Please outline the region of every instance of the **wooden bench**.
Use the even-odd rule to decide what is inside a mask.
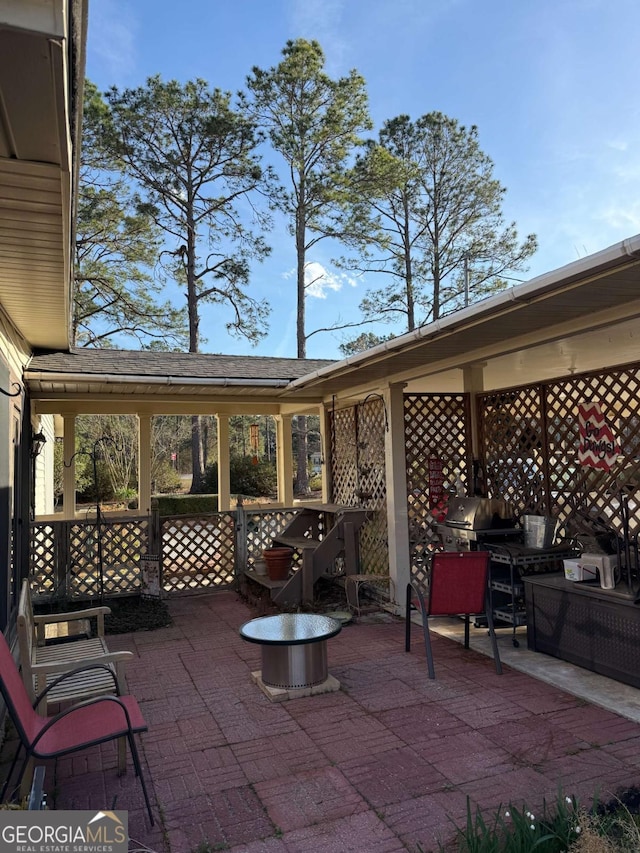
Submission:
[[[32,605],[29,583],[25,580],[22,587],[18,610],[17,631],[23,681],[33,702],[44,689],[63,673],[84,666],[97,664],[105,666],[77,673],[52,688],[43,698],[41,712],[46,714],[50,705],[73,702],[109,693],[126,693],[124,666],[134,656],[130,651],[110,652],[104,638],[104,615],[110,613],[109,607],[100,606],[74,612],[40,615],[34,615]],[[48,626],[64,623],[78,624],[79,620],[94,620],[97,624],[96,637],[83,638],[82,633],[74,640],[72,627],[66,631],[67,641],[56,644],[45,645],[45,634]]]

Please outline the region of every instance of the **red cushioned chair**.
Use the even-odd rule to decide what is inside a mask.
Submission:
[[[61,680],[78,671],[73,670],[64,674],[49,685],[32,705],[16,664],[5,638],[0,631],[0,690],[19,737],[20,742],[1,792],[0,800],[4,800],[5,794],[20,753],[24,748],[25,756],[15,786],[19,786],[32,759],[52,759],[109,741],[124,737],[128,738],[136,774],[140,779],[151,824],[154,822],[134,735],[148,729],[136,700],[130,696],[105,695],[80,702],[53,716],[42,716],[34,709],[44,694]],[[107,667],[99,664],[80,668],[84,669],[96,666]]]
[[[428,589],[425,596],[420,588],[407,584],[405,627],[405,651],[410,652],[411,632],[411,604],[421,612],[424,640],[430,678],[435,678],[428,620],[430,616],[465,616],[465,648],[469,648],[469,615],[486,614],[497,674],[502,674],[502,670],[488,597],[488,577],[490,553],[483,551],[463,552],[437,552],[432,557],[428,578]]]

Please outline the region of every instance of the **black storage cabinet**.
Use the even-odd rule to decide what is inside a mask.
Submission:
[[[545,653],[638,688],[640,684],[640,607],[626,594],[568,580],[561,574],[524,577],[528,649]]]

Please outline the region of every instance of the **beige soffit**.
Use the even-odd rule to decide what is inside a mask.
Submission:
[[[84,53],[84,36],[86,29],[86,5],[81,2],[70,3],[59,0],[25,0],[21,2],[0,1],[0,302],[20,333],[34,347],[67,348],[69,343],[71,268],[72,127],[78,128],[72,110],[79,110],[81,81],[74,71]],[[72,16],[78,22],[83,35],[71,47]]]

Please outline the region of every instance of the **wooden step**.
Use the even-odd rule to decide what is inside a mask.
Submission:
[[[321,544],[321,540],[317,540],[305,537],[290,537],[282,536],[273,538],[274,544],[287,546],[299,550],[311,549],[314,550]]]
[[[286,586],[288,580],[276,581],[272,580],[266,575],[260,575],[253,571],[245,571],[244,574],[246,579],[254,582],[262,587],[267,588],[270,592],[270,596],[272,600],[275,599],[279,591]]]

